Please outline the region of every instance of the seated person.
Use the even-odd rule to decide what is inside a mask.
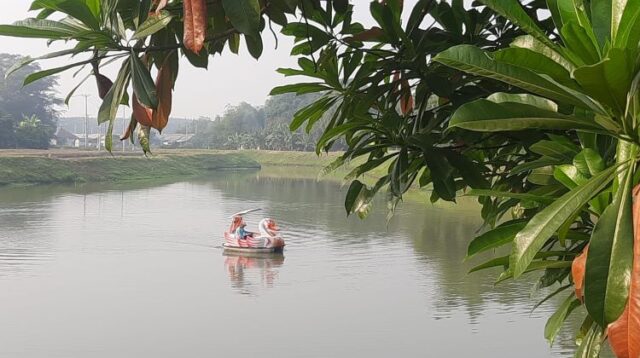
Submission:
[[[237,239],[242,240],[246,239],[249,237],[253,237],[255,233],[245,230],[246,224],[247,223],[242,222],[236,230],[235,234],[236,234]]]

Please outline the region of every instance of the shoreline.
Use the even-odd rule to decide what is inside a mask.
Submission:
[[[193,177],[217,171],[236,170],[257,170],[262,167],[257,161],[239,153],[184,153],[179,151],[171,152],[165,151],[146,157],[138,153],[116,153],[112,156],[105,152],[97,152],[62,150],[40,151],[24,151],[10,150],[0,152],[0,187],[51,184],[67,184],[97,182],[118,182],[173,178],[177,179]]]

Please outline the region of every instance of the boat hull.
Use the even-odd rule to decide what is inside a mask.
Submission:
[[[226,243],[222,245],[224,250],[228,252],[243,253],[258,254],[269,253],[282,252],[284,247],[285,246],[275,247],[245,247],[233,246]]]
[[[239,240],[233,235],[225,231],[224,236],[224,241],[223,248],[226,250],[240,252],[266,253],[282,251],[285,245],[285,243],[283,239],[279,237],[265,237],[261,236],[253,237],[248,237],[245,239]]]

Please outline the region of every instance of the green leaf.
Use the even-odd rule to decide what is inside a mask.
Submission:
[[[329,110],[336,99],[332,97],[327,97],[325,96],[305,107],[296,112],[290,126],[291,131],[295,131],[305,122],[313,123],[314,122],[321,118],[324,113]]]
[[[575,55],[574,59],[578,59],[581,64],[592,64],[598,62],[600,59],[599,49],[589,36],[585,29],[574,21],[571,21],[564,25],[561,31],[561,34],[568,49]]]
[[[538,168],[559,164],[561,163],[558,159],[546,157],[542,157],[532,161],[530,161],[517,165],[511,169],[509,175],[513,176],[519,174],[523,172],[532,170]]]
[[[111,121],[116,117],[118,108],[126,91],[126,86],[131,72],[130,63],[130,58],[123,62],[115,82],[104,98],[102,103],[98,112],[98,124]]]
[[[10,75],[24,67],[36,61],[45,59],[49,59],[62,56],[74,54],[78,51],[74,48],[67,50],[63,50],[50,53],[35,58],[27,57],[29,56],[23,58],[14,64],[7,70],[5,74],[5,78],[9,77]]]
[[[288,93],[298,93],[296,94],[319,92],[331,90],[331,88],[326,86],[321,83],[299,83],[293,84],[280,86],[275,88],[271,90],[270,95],[273,96]]]
[[[485,169],[482,166],[477,164],[465,156],[455,151],[443,151],[449,163],[457,170],[464,181],[464,183],[468,185],[472,188],[482,189],[490,187],[490,183],[485,178],[482,171]]]
[[[516,221],[510,221],[499,226],[473,239],[468,246],[467,255],[465,260],[470,258],[480,253],[511,243],[518,232],[523,229],[526,224],[525,221],[518,220]]]
[[[432,148],[426,146],[422,148],[424,153],[424,159],[431,174],[431,178],[433,182],[433,188],[435,193],[441,198],[448,201],[454,201],[455,199],[457,189],[455,183],[453,175],[453,169],[446,157],[442,155],[442,153]]]
[[[158,14],[153,14],[148,17],[136,30],[131,39],[132,40],[136,40],[147,37],[161,30],[167,26],[171,21],[173,17],[168,11],[163,10]]]
[[[598,152],[590,148],[585,148],[575,157],[573,161],[574,165],[583,175],[588,176],[593,176],[604,170],[605,166],[604,161]]]
[[[586,335],[582,340],[579,347],[576,352],[574,356],[576,358],[596,358],[600,357],[600,352],[603,339],[602,340],[603,330],[595,324],[593,324],[589,330]]]
[[[550,299],[554,297],[558,294],[566,290],[567,289],[572,287],[572,285],[571,284],[567,284],[558,288],[558,289],[552,292],[539,301],[532,307],[531,312],[535,311],[535,310]]]
[[[482,0],[480,1],[501,15],[510,20],[526,32],[550,48],[554,49],[558,46],[551,41],[543,30],[537,25],[535,21],[528,16],[518,1],[508,0]]]
[[[592,121],[538,108],[534,106],[520,103],[509,102],[497,103],[484,99],[480,99],[463,105],[453,114],[449,124],[450,127],[457,127],[469,130],[485,132],[510,131],[515,131],[529,129],[574,130],[580,129],[586,131],[602,131],[602,128]]]
[[[255,36],[248,36],[244,35],[247,48],[252,57],[256,59],[258,59],[261,55],[263,51],[263,44],[262,39],[259,35]]]
[[[551,346],[552,345],[563,324],[571,312],[581,305],[580,301],[576,298],[574,293],[571,293],[560,306],[556,311],[548,320],[545,326],[544,334],[546,339],[550,342]]]
[[[525,271],[525,272],[529,272],[547,269],[548,268],[566,268],[571,266],[571,261],[545,260],[538,260],[536,261],[532,261]],[[468,273],[471,273],[486,269],[500,266],[507,267],[509,263],[509,256],[502,256],[488,261],[470,269]],[[547,252],[541,252],[536,255],[536,258],[543,258],[557,256],[563,256],[567,253],[563,251],[549,251]],[[501,274],[499,281],[503,281],[513,277],[512,271],[508,270]]]
[[[69,69],[87,64],[93,61],[93,58],[88,60],[82,61],[70,64],[65,66],[54,68],[32,73],[27,76],[24,80],[23,85],[25,86],[33,82],[38,80],[64,71]]]
[[[565,164],[556,166],[554,170],[554,178],[559,182],[566,186],[568,189],[572,189],[586,182],[588,178],[581,174],[576,167],[572,165]]]
[[[457,69],[463,71],[476,75],[491,78],[515,86],[547,98],[570,104],[591,108],[593,105],[588,99],[578,96],[569,89],[554,81],[549,77],[545,77],[532,71],[522,67],[494,60],[490,54],[474,46],[468,45],[459,45],[450,48],[438,54],[434,59],[436,61]]]
[[[208,69],[209,54],[205,45],[198,55],[189,50],[183,50],[182,52],[193,67]]]
[[[594,65],[581,67],[575,70],[573,74],[576,80],[590,96],[600,101],[621,114],[625,113],[627,97],[633,78],[635,61],[628,58],[628,54],[622,50],[613,48],[609,52],[606,58]]]
[[[345,208],[348,216],[349,215],[354,212],[358,203],[358,199],[362,190],[365,186],[358,180],[354,180],[350,185],[345,198]]]
[[[110,153],[112,152],[113,140],[113,130],[115,119],[116,118],[112,118],[109,122],[105,138],[105,149]]]
[[[558,82],[575,89],[577,87],[575,83],[571,78],[569,71],[561,64],[546,56],[542,53],[530,49],[513,47],[500,50],[493,53],[493,57],[497,61],[524,68],[540,74],[546,74]]]
[[[553,167],[540,167],[542,168],[537,168],[532,171],[526,178],[529,182],[534,184],[543,186],[552,185],[557,183],[554,177],[553,172],[554,172]]]
[[[556,112],[558,108],[557,104],[554,102],[545,98],[533,95],[527,94],[517,94],[500,92],[496,92],[489,96],[487,100],[497,103],[501,103],[508,102],[526,104],[530,105],[546,110]]]
[[[30,9],[44,8],[58,11],[68,15],[80,21],[92,29],[97,30],[100,28],[99,19],[92,11],[85,0],[34,0]]]
[[[612,0],[603,0],[599,1],[590,1],[592,24],[595,35],[601,48],[603,48],[605,43],[611,42],[611,29],[612,21],[611,20]]]
[[[564,222],[580,208],[584,206],[588,201],[602,190],[612,181],[616,174],[617,166],[614,166],[601,172],[582,185],[565,194],[534,216],[523,230],[519,232],[514,241],[514,245],[510,260],[510,268],[513,272],[516,278],[522,275],[533,259],[538,251],[543,247],[545,242],[561,227]]]
[[[223,0],[222,3],[226,15],[234,27],[240,32],[249,36],[256,36],[259,34],[260,16],[260,5],[258,0]]]
[[[624,49],[635,49],[637,52],[637,45],[640,40],[640,0],[627,0],[625,9],[620,19],[619,25],[614,37],[614,47]],[[608,3],[609,1],[592,2],[592,6],[596,6],[595,3]]]
[[[71,38],[72,37],[82,30],[59,21],[44,19],[27,18],[27,19],[14,22],[12,25],[0,25],[0,35],[15,37],[36,38],[59,39]]]
[[[584,293],[586,310],[601,327],[605,327],[618,318],[623,311],[627,301],[630,282],[631,268],[633,260],[633,240],[632,196],[631,194],[633,171],[634,166],[630,166],[625,173],[624,180],[615,194],[614,201],[604,211],[594,228],[590,242],[589,253],[586,264]]]
[[[532,201],[541,203],[546,204],[553,202],[555,198],[545,196],[528,193],[516,193],[493,190],[475,189],[471,189],[465,196],[484,196],[502,198],[511,198],[521,200]]]
[[[539,41],[533,37],[529,35],[525,35],[518,37],[511,42],[510,46],[515,47],[528,49],[535,52],[543,55],[547,57],[557,63],[563,66],[566,70],[571,71],[576,68],[571,62],[571,61],[555,50],[552,49],[543,43]]]
[[[578,153],[579,148],[572,143],[566,143],[557,141],[549,140],[543,140],[533,144],[528,148],[534,153],[566,162],[571,162]]]
[[[132,52],[130,57],[131,69],[131,74],[133,90],[140,104],[153,109],[157,108],[158,102],[156,91],[156,87],[147,67],[142,62],[138,56]]]

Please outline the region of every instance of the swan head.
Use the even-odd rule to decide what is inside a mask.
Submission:
[[[260,233],[265,236],[275,236],[278,230],[275,220],[274,220],[270,218],[265,218],[260,221],[259,226]]]

